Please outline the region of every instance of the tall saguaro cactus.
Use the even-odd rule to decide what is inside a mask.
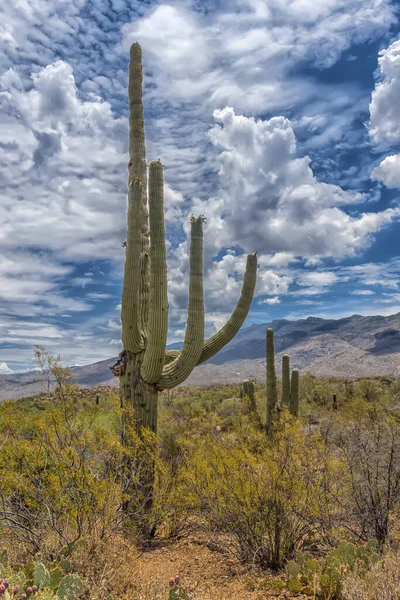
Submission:
[[[156,433],[157,427],[157,400],[159,391],[176,387],[188,377],[195,366],[209,359],[235,336],[247,316],[255,289],[257,266],[256,254],[249,254],[241,293],[238,303],[229,320],[217,333],[204,342],[203,244],[203,216],[191,218],[191,230],[188,317],[183,349],[179,352],[166,352],[168,321],[167,272],[164,215],[164,185],[163,166],[160,161],[152,161],[147,168],[146,157],[142,92],[142,51],[138,43],[131,45],[129,75],[129,138],[128,221],[121,315],[123,350],[113,370],[114,374],[120,376],[121,401],[125,417],[125,424],[133,418],[139,435],[144,427]]]
[[[266,427],[269,438],[271,439],[273,435],[273,428],[274,416],[277,409],[277,392],[276,377],[275,362],[274,339],[273,328],[268,328],[266,334],[266,390],[267,404]]]

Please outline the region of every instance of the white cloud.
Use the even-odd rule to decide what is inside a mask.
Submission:
[[[259,261],[259,265],[262,267],[266,266],[278,268],[287,267],[289,264],[299,262],[299,260],[295,256],[290,253],[286,252],[278,252],[272,255],[264,255],[260,256]]]
[[[157,55],[158,69],[167,71],[171,75],[177,78],[188,77],[195,79],[209,69],[211,60],[211,49],[207,43],[207,29],[200,34],[199,27],[191,13],[182,6],[178,7],[166,4],[160,4],[148,16],[124,27],[124,34],[130,39],[140,40],[142,46]]]
[[[257,280],[256,295],[268,294],[269,295],[282,295],[288,293],[289,287],[293,280],[293,276],[277,274],[273,271],[260,269]]]
[[[377,83],[373,92],[370,107],[370,133],[375,143],[386,143],[391,144],[400,142],[400,105],[399,101],[400,93],[400,40],[393,42],[388,48],[381,51],[378,59],[380,71],[381,81]]]
[[[289,105],[301,98],[311,95],[311,87],[304,81],[283,77],[297,61],[310,60],[320,67],[331,66],[350,45],[372,39],[388,29],[395,20],[394,10],[389,0],[324,0],[316,4],[308,0],[268,0],[253,0],[246,2],[227,2],[209,19],[197,12],[191,11],[181,3],[158,4],[142,18],[124,26],[124,50],[133,41],[140,41],[148,57],[159,86],[168,92],[170,98],[183,99],[205,96],[213,106],[223,106],[228,103],[241,110],[270,110],[279,103]]]
[[[392,294],[384,293],[383,296],[387,296],[385,298],[381,298],[373,301],[376,303],[392,304],[396,302],[400,302],[400,293],[396,293]]]
[[[348,267],[342,267],[337,270],[338,277],[348,279],[346,280],[366,286],[378,286],[384,289],[398,289],[400,278],[400,260],[396,257],[381,263],[372,263],[372,262],[355,265]]]
[[[395,188],[400,187],[400,154],[387,156],[372,172],[371,179],[376,180],[382,181],[388,188]]]
[[[331,285],[337,281],[337,276],[334,272],[322,271],[317,271],[313,272],[308,272],[300,274],[298,278],[298,283],[303,286],[312,286],[316,285],[325,287]]]
[[[351,292],[351,295],[363,296],[367,296],[374,295],[375,293],[374,291],[370,290],[356,290]]]
[[[333,256],[339,258],[353,256],[371,244],[373,234],[400,215],[400,209],[389,209],[385,211],[351,216],[343,210],[343,206],[361,202],[364,198],[359,194],[345,191],[338,186],[321,182],[314,176],[308,156],[296,158],[296,141],[291,122],[283,117],[274,117],[268,120],[249,118],[235,114],[232,108],[214,111],[215,120],[221,122],[209,131],[210,138],[215,147],[221,150],[218,160],[220,167],[219,174],[222,188],[219,198],[211,198],[207,202],[193,201],[192,211],[206,214],[210,224],[208,230],[211,234],[211,243],[228,246],[233,240],[247,251],[288,253],[296,256],[313,257]]]
[[[274,305],[282,303],[280,302],[282,301],[278,298],[280,297],[273,297],[258,301],[257,303],[260,305],[266,304],[270,305]]]
[[[70,65],[62,61],[58,61],[32,74],[33,86],[28,92],[3,79],[3,110],[1,120],[1,141],[3,145],[0,173],[3,189],[7,191],[1,205],[3,226],[0,235],[0,247],[40,247],[56,252],[58,259],[108,258],[117,257],[124,232],[125,210],[116,210],[116,206],[124,206],[125,192],[123,187],[125,166],[124,145],[117,140],[126,128],[126,120],[113,116],[110,104],[95,96],[87,100],[80,99]],[[18,178],[20,185],[16,188],[14,183]]]
[[[14,373],[14,371],[8,367],[6,363],[4,362],[2,363],[0,363],[0,374],[10,374]]]

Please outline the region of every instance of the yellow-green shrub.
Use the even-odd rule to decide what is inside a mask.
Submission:
[[[325,463],[325,448],[318,434],[305,435],[299,422],[289,417],[286,412],[281,415],[281,425],[272,444],[268,443],[264,434],[255,430],[243,437],[240,432],[221,434],[214,433],[200,439],[191,448],[192,453],[185,476],[190,496],[194,504],[215,530],[232,534],[236,538],[240,560],[257,563],[268,567],[277,568],[310,538],[315,536],[320,514],[320,498],[323,486]]]

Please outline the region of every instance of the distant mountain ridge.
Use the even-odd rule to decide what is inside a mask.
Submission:
[[[196,368],[185,385],[203,385],[227,382],[240,381],[248,377],[262,380],[265,376],[265,328],[270,327],[274,328],[278,375],[281,355],[286,352],[290,354],[291,366],[298,368],[302,371],[309,370],[321,377],[333,376],[347,378],[377,375],[400,376],[400,313],[388,317],[355,315],[338,320],[313,317],[292,321],[282,319],[263,324],[255,324],[241,330],[229,344],[207,363]],[[17,398],[38,393],[44,390],[37,370],[32,372],[7,375],[0,375],[0,401],[9,398]],[[115,363],[116,357],[82,367],[75,367],[71,369],[79,384],[84,387],[90,387],[102,384],[117,386],[119,380],[111,375],[110,367]],[[169,348],[178,349],[182,344],[170,344]]]

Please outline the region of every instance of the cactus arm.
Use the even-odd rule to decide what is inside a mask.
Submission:
[[[138,316],[139,326],[145,336],[148,316],[149,276],[149,242],[147,196],[147,181],[143,102],[142,97],[143,80],[142,69],[142,51],[139,44],[135,43],[131,45],[130,53],[129,76],[129,103],[130,107],[129,124],[129,181],[138,178],[142,183],[141,229],[140,268],[140,273],[136,284],[139,288],[139,312]]]
[[[164,367],[162,375],[156,386],[159,390],[168,389],[175,387],[184,381],[190,374],[198,362],[202,351],[204,340],[204,302],[203,279],[203,217],[196,218],[192,217],[191,224],[190,267],[189,293],[188,314],[187,324],[183,348],[178,357],[172,362]]]
[[[243,324],[249,311],[253,297],[256,283],[257,273],[257,255],[256,253],[247,255],[247,261],[240,298],[231,316],[225,325],[214,335],[205,341],[198,365],[208,360],[218,352],[228,343],[233,339]]]
[[[292,372],[291,381],[290,404],[290,411],[293,416],[298,417],[299,409],[299,369],[293,369]]]
[[[282,392],[281,405],[284,406],[289,407],[290,399],[290,372],[289,355],[285,353],[282,357]]]
[[[247,258],[247,263],[240,297],[236,306],[231,316],[225,325],[214,335],[204,342],[202,352],[199,360],[198,365],[208,360],[223,348],[230,341],[234,338],[242,325],[248,313],[253,297],[255,288],[257,273],[257,258],[256,254],[249,254]],[[167,364],[171,362],[179,356],[180,351],[176,350],[167,350],[165,356],[165,363]]]
[[[125,261],[122,300],[121,307],[122,339],[124,347],[132,353],[139,353],[143,347],[143,337],[139,325],[139,288],[137,284],[140,277],[141,223],[140,217],[142,204],[141,201],[143,184],[138,179],[134,179],[129,183],[128,204],[128,226]]]
[[[172,362],[180,355],[180,351],[178,350],[166,350],[164,360],[166,365],[171,363]]]
[[[159,161],[152,161],[149,167],[149,207],[150,229],[150,276],[149,309],[147,340],[141,371],[142,378],[148,383],[155,383],[161,376],[163,371],[168,329],[167,267],[166,254],[164,216],[163,175],[163,164]]]
[[[277,397],[276,378],[275,363],[274,340],[273,328],[268,328],[266,336],[266,390],[267,404],[266,427],[269,438],[272,439],[273,435],[273,424],[275,413],[277,406]]]

